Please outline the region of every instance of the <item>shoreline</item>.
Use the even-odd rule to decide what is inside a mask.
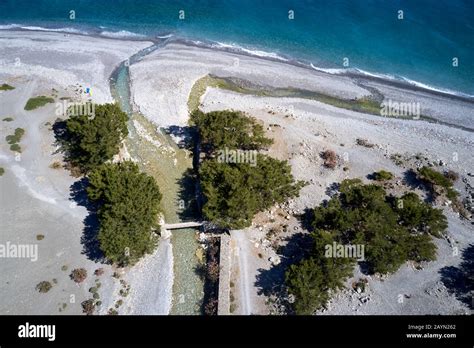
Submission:
[[[404,76],[394,76],[378,72],[367,71],[356,67],[348,68],[326,68],[314,66],[312,62],[302,59],[274,53],[270,51],[264,51],[248,49],[237,44],[227,44],[216,41],[204,39],[195,39],[178,36],[169,32],[163,35],[157,36],[150,36],[131,32],[124,30],[111,32],[102,30],[83,31],[73,28],[51,28],[12,24],[10,28],[2,28],[10,25],[0,25],[0,32],[22,32],[51,33],[67,35],[90,37],[123,41],[140,41],[153,42],[154,45],[162,43],[165,45],[175,43],[183,45],[214,50],[220,52],[224,52],[276,62],[283,63],[298,67],[329,76],[344,76],[366,82],[375,82],[411,91],[424,93],[435,96],[443,97],[474,104],[474,95],[430,85]]]
[[[277,140],[270,153],[274,157],[288,160],[296,177],[311,184],[302,190],[301,197],[288,204],[284,216],[290,216],[292,227],[301,228],[292,216],[296,211],[319,204],[327,195],[326,188],[346,177],[364,177],[370,172],[384,168],[393,172],[402,180],[403,170],[392,163],[389,155],[425,153],[431,160],[465,175],[472,167],[472,134],[453,127],[425,122],[377,117],[337,107],[320,101],[293,97],[255,96],[207,86],[204,94],[199,95],[200,108],[206,112],[225,109],[239,109],[264,122],[266,131]],[[51,181],[58,186],[57,196],[66,201],[73,179],[60,172],[55,172],[47,166],[55,157],[51,156],[52,136],[44,123],[53,119],[53,104],[28,113],[23,110],[24,103],[31,95],[51,93],[51,87],[61,86],[61,95],[76,95],[76,85],[67,85],[71,81],[95,82],[93,100],[97,102],[114,99],[110,89],[111,76],[124,61],[140,51],[154,46],[150,40],[144,40],[147,44],[132,41],[124,49],[120,39],[72,35],[67,40],[61,33],[7,34],[0,30],[0,40],[7,42],[0,55],[8,63],[21,54],[23,68],[7,64],[0,74],[6,82],[15,81],[16,90],[0,93],[0,99],[6,103],[5,116],[15,116],[13,124],[2,123],[4,135],[10,134],[15,126],[26,127],[22,165],[28,167],[26,173],[38,189],[47,189]],[[140,110],[155,140],[157,126],[175,126],[175,134],[182,135],[180,126],[187,127],[189,94],[197,79],[210,73],[225,77],[240,78],[270,86],[306,87],[348,98],[363,97],[370,93],[370,88],[360,86],[350,77],[328,74],[265,59],[182,44],[165,40],[162,47],[130,65],[130,103],[135,111]],[[232,253],[232,270],[237,290],[242,289],[241,294],[236,293],[237,300],[248,301],[250,307],[237,308],[237,313],[264,313],[264,298],[255,291],[258,285],[253,282],[269,265],[273,252],[264,246],[265,234],[272,220],[261,220],[262,230],[255,226],[242,234],[234,246],[234,251],[241,250],[241,254]],[[13,193],[13,197],[23,195],[20,201],[12,207],[8,222],[12,224],[11,233],[25,239],[28,233],[13,225],[18,220],[43,227],[36,232],[47,231],[47,238],[61,236],[61,240],[47,248],[47,263],[56,258],[54,270],[59,270],[64,262],[75,268],[85,263],[91,274],[95,268],[80,251],[80,241],[75,242],[81,235],[82,219],[87,212],[78,209],[78,223],[72,225],[73,236],[61,234],[55,215],[43,226],[44,216],[33,215],[25,219],[15,208],[28,200],[28,193],[12,175],[10,163],[6,163],[6,175],[2,180],[15,180],[13,185],[3,182]],[[155,253],[143,262],[141,273],[130,272],[132,294],[129,312],[156,310],[147,302],[157,297],[164,302],[169,285],[155,281],[160,278],[165,279],[166,268]],[[384,96],[399,98],[425,98],[423,102],[441,111],[439,117],[451,121],[461,114],[468,123],[474,109],[457,100],[404,90],[388,86],[382,87],[371,81],[369,86],[382,90]],[[406,269],[402,275],[413,281],[424,279],[430,282],[436,280],[438,268],[456,263],[447,257],[450,250],[444,241],[441,251],[443,257],[423,274],[416,276]],[[348,171],[329,171],[321,167],[318,153],[325,148],[334,149],[348,167]],[[450,212],[451,233],[461,248],[472,240],[466,225]],[[28,290],[32,301],[38,298],[33,285],[23,276],[18,280]],[[55,309],[52,301],[42,306],[31,303],[32,310],[49,313]],[[55,290],[58,294],[62,287],[75,285],[63,273]],[[31,209],[25,211],[33,214],[35,205],[46,211],[48,205],[30,197]],[[38,268],[38,281],[53,278],[57,275]],[[356,144],[358,138],[366,139],[375,146],[367,149]],[[388,282],[384,284],[374,283],[383,290],[395,291]],[[454,300],[448,298],[440,311],[448,311]],[[10,158],[14,154],[5,147],[0,157]],[[109,278],[104,292],[118,284]],[[156,146],[151,141],[150,155],[156,159]],[[56,54],[64,54],[62,61],[47,59]],[[381,314],[386,308],[378,306],[369,310]],[[171,161],[168,171],[180,175]],[[240,264],[245,282],[236,275]],[[66,250],[59,256],[51,253],[61,248]],[[112,302],[114,296],[104,297],[104,304]],[[424,312],[422,306],[414,309],[415,314]],[[83,65],[77,66],[78,54],[81,59]],[[168,256],[171,249],[162,244]],[[99,64],[104,66],[100,69],[90,69]],[[79,289],[87,296],[87,287]],[[51,44],[41,46],[36,42],[46,42]],[[237,67],[233,64],[236,57],[239,63]],[[157,285],[152,290],[147,284]],[[52,212],[44,211],[45,217]]]
[[[140,87],[132,89],[132,98],[135,105],[140,104],[139,110],[160,126],[176,124],[185,125],[187,110],[183,109],[184,100],[191,91],[198,80],[209,74],[221,79],[236,79],[266,88],[309,91],[350,103],[373,96],[375,91],[382,96],[383,101],[391,100],[400,103],[412,104],[415,99],[420,106],[421,121],[463,129],[472,133],[471,121],[474,116],[474,100],[467,98],[438,93],[415,86],[402,87],[400,83],[379,82],[375,77],[356,78],[345,75],[335,75],[314,70],[301,65],[278,61],[270,58],[255,57],[247,54],[233,53],[210,47],[202,47],[191,42],[175,39],[164,42],[160,49],[151,53],[138,63],[131,66],[132,85],[135,78]],[[165,93],[152,100],[141,91],[150,88],[149,83],[153,83],[153,88]],[[160,69],[167,78],[153,78],[147,74],[145,70],[136,66],[145,66],[149,69]],[[177,88],[171,92],[165,85],[166,81],[175,81]],[[165,101],[172,98],[175,105],[171,106]],[[162,113],[158,105],[169,111]],[[180,102],[174,102],[179,93]],[[372,112],[378,119],[382,116]],[[403,119],[403,117],[390,117],[394,119]],[[284,94],[277,97],[286,97]],[[188,70],[184,74],[183,69]]]

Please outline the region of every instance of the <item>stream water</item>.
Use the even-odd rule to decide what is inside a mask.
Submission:
[[[112,96],[129,116],[128,130],[129,134],[125,144],[129,153],[133,159],[137,159],[140,169],[155,178],[163,195],[161,208],[166,222],[171,223],[180,222],[192,217],[186,215],[184,207],[190,203],[185,200],[183,180],[187,171],[192,167],[192,161],[189,152],[180,148],[166,132],[147,120],[144,116],[134,112],[131,103],[129,65],[134,64],[153,51],[160,48],[163,42],[142,50],[121,64],[112,74],[110,83]],[[172,232],[171,240],[173,251],[174,277],[171,314],[196,315],[201,314],[201,305],[204,295],[204,284],[196,271],[201,261],[198,257],[200,246],[197,239],[197,230],[191,229],[180,229]]]

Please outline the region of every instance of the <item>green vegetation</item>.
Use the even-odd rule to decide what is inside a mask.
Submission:
[[[405,160],[401,154],[397,153],[391,155],[390,158],[397,166],[403,166]]]
[[[276,203],[281,203],[290,197],[297,196],[302,183],[295,184],[291,171],[291,167],[284,161],[280,161],[264,155],[258,154],[255,168],[247,163],[220,163],[214,159],[203,162],[199,172],[201,180],[202,190],[207,202],[203,205],[203,213],[207,220],[211,221],[223,227],[238,229],[250,226],[252,218],[257,212],[267,209]]]
[[[427,204],[422,202],[418,196],[413,191],[405,194],[396,200],[395,209],[398,216],[398,223],[410,231],[417,231],[421,233],[427,233],[435,237],[440,238],[447,227],[447,221],[445,216],[443,215],[442,210],[433,208]]]
[[[70,117],[66,122],[66,131],[62,140],[63,146],[66,152],[66,158],[73,166],[77,166],[84,172],[89,171],[99,166],[106,161],[110,160],[119,150],[121,142],[128,134],[127,125],[127,114],[123,112],[117,104],[105,104],[95,106],[95,116],[92,118],[86,115],[75,115]]]
[[[317,92],[293,88],[268,88],[253,84],[247,81],[231,78],[221,78],[211,75],[207,75],[196,82],[191,91],[188,101],[188,107],[191,113],[198,108],[200,98],[208,87],[219,88],[239,93],[268,97],[296,97],[320,101],[326,104],[346,109],[373,114],[380,115],[381,105],[380,96],[357,98],[359,99],[342,99],[329,95]]]
[[[21,147],[17,144],[13,144],[10,146],[10,150],[12,151],[21,153]]]
[[[453,182],[454,184],[453,176],[446,176],[439,172],[429,167],[424,166],[418,170],[418,174],[419,178],[423,181],[429,186],[433,193],[438,195],[444,193],[448,199],[453,201],[457,199],[458,194],[453,188]]]
[[[393,174],[390,172],[383,170],[379,170],[381,171],[375,172],[374,171],[373,176],[374,180],[379,181],[383,181],[390,180],[393,178]]]
[[[100,223],[99,236],[100,248],[108,259],[121,265],[132,264],[145,254],[151,252],[156,245],[156,240],[153,236],[152,229],[158,229],[157,218],[161,194],[153,178],[139,171],[138,166],[132,162],[125,162],[116,164],[105,164],[93,170],[89,176],[89,185],[87,192],[89,199],[99,204],[98,212]]]
[[[192,113],[199,109],[200,99],[205,92],[208,87],[220,88],[224,87],[223,83],[218,79],[207,75],[197,80],[193,86],[190,92],[188,99],[188,110]]]
[[[315,231],[312,235],[314,246],[309,256],[301,262],[291,266],[285,274],[289,292],[295,297],[294,308],[297,313],[304,314],[312,313],[325,304],[331,292],[340,288],[343,280],[350,274],[349,269],[356,259],[348,257],[325,257],[324,246],[335,242],[339,245],[364,245],[364,261],[370,273],[393,273],[407,260],[418,262],[435,260],[436,254],[436,247],[431,237],[441,237],[447,227],[447,221],[441,210],[433,208],[424,202],[414,193],[407,193],[399,198],[388,195],[380,185],[365,185],[358,179],[347,179],[340,184],[339,193],[325,204],[315,208],[313,224]]]
[[[294,296],[294,302],[293,306],[296,314],[303,315],[312,314],[315,310],[320,308],[325,305],[330,298],[332,292],[342,288],[344,280],[352,274],[353,268],[355,261],[349,258],[333,258],[325,257],[325,245],[334,243],[332,237],[327,233],[323,231],[318,231],[313,233],[314,245],[312,255],[308,258],[303,260],[299,263],[290,266],[286,273],[286,283],[290,294]]]
[[[24,129],[20,128],[16,128],[13,135],[10,135],[6,136],[6,140],[9,145],[10,143],[10,150],[12,151],[21,152],[21,148],[18,144],[25,133]]]
[[[7,117],[3,119],[3,121],[8,122],[10,122],[14,120],[12,117]]]
[[[246,116],[240,112],[225,110],[205,114],[196,110],[191,117],[191,122],[196,125],[199,133],[200,144],[209,157],[200,165],[199,174],[202,190],[205,200],[202,210],[204,217],[209,221],[226,228],[243,228],[249,226],[254,215],[258,212],[268,208],[277,203],[281,203],[290,197],[297,196],[302,182],[295,183],[291,173],[291,169],[287,162],[277,160],[262,154],[257,154],[257,151],[272,145],[272,140],[265,137],[263,127],[252,118]],[[215,157],[216,150],[235,149],[242,151],[253,151],[254,161],[228,161]]]
[[[36,109],[45,105],[49,103],[54,103],[54,98],[43,96],[39,96],[37,97],[33,97],[28,100],[24,108],[25,110],[30,111]]]
[[[48,281],[42,281],[36,285],[36,290],[41,293],[46,293],[52,288],[52,284]]]
[[[2,167],[0,167],[0,176],[3,176],[4,172],[5,174],[5,169]]]
[[[247,117],[241,112],[228,110],[205,113],[198,110],[191,115],[191,121],[198,129],[202,147],[210,152],[224,148],[248,150],[258,150],[269,146],[273,143],[272,139],[266,138],[262,125],[258,124],[254,118]]]
[[[43,240],[45,236],[42,234],[37,234],[36,237],[37,240],[39,241]]]
[[[4,83],[5,84],[0,85],[0,91],[6,91],[15,89],[16,88],[12,86]]]
[[[25,130],[21,128],[16,128],[13,135],[10,135],[6,136],[6,139],[7,143],[11,145],[17,143],[21,141],[21,139],[25,133]]]

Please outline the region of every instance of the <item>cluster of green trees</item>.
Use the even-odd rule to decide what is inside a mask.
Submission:
[[[108,260],[123,266],[136,262],[139,258],[153,250],[156,245],[154,230],[159,229],[157,218],[161,196],[160,190],[152,177],[140,172],[138,166],[132,162],[113,163],[109,161],[118,153],[122,140],[128,135],[127,124],[127,115],[115,104],[96,105],[94,115],[72,115],[65,123],[65,131],[61,140],[68,161],[88,176],[89,182],[87,189],[87,194],[90,201],[96,204],[100,224],[98,234],[100,248]]]
[[[255,163],[241,162],[230,163],[221,161],[215,157],[216,151],[226,148],[247,151],[256,151],[266,148],[272,144],[272,140],[265,137],[263,127],[252,118],[246,116],[240,112],[227,110],[207,113],[197,111],[192,114],[191,121],[198,129],[201,145],[209,156],[200,164],[199,175],[201,187],[205,200],[202,210],[204,217],[208,220],[222,227],[236,229],[248,227],[251,223],[253,217],[257,212],[267,209],[276,203],[282,203],[290,197],[297,196],[303,183],[295,181],[291,173],[291,169],[287,162],[278,160],[262,154],[257,154]]]
[[[294,306],[297,313],[311,313],[326,303],[330,292],[340,287],[343,280],[352,273],[354,259],[326,257],[322,245],[330,245],[334,242],[343,245],[363,245],[365,250],[364,260],[370,273],[394,273],[407,259],[417,262],[434,260],[436,256],[436,247],[432,240],[432,236],[440,238],[447,227],[447,220],[440,209],[436,209],[425,203],[414,193],[410,192],[398,198],[387,194],[383,187],[373,184],[365,185],[358,179],[347,179],[340,184],[339,194],[331,198],[326,204],[315,208],[313,224],[315,231],[312,235],[315,244],[310,257],[297,264],[291,266],[285,274],[289,292],[295,296]]]
[[[215,159],[210,159],[203,162],[200,168],[201,187],[206,200],[203,209],[203,213],[207,219],[223,227],[237,229],[248,227],[251,223],[253,216],[258,212],[269,208],[276,203],[282,203],[290,197],[297,196],[302,183],[295,183],[291,172],[291,168],[286,161],[281,161],[258,153],[255,167],[247,163],[220,163]]]
[[[67,157],[71,164],[80,168],[83,172],[87,172],[93,169],[112,158],[119,150],[121,141],[128,135],[127,122],[128,117],[120,108],[117,104],[104,104],[95,106],[95,112],[93,116],[85,115],[72,115],[66,122],[66,127],[67,131],[65,135],[64,147],[66,151]]]
[[[191,123],[195,125],[198,129],[202,148],[211,153],[218,149],[222,149],[226,147],[231,149],[252,150],[258,150],[269,147],[273,142],[271,139],[265,137],[264,130],[261,124],[257,123],[255,119],[250,117],[245,116],[242,112],[227,110],[204,113],[199,110],[195,110],[191,116]]]
[[[286,284],[289,292],[294,298],[293,307],[297,315],[310,315],[316,310],[324,306],[331,297],[331,293],[344,287],[344,282],[353,272],[353,268],[355,264],[355,260],[351,258],[345,258],[325,257],[325,246],[332,244],[334,240],[330,234],[323,231],[314,231],[312,237],[314,242],[311,255],[298,263],[290,266],[286,272]]]
[[[99,204],[98,214],[100,222],[100,228],[98,237],[101,249],[110,261],[123,265],[132,264],[147,253],[151,252],[156,245],[155,235],[152,230],[160,229],[157,223],[157,216],[162,195],[153,177],[140,172],[138,166],[132,162],[126,161],[118,164],[107,163],[95,168],[89,175],[89,184],[87,191],[89,199]]]

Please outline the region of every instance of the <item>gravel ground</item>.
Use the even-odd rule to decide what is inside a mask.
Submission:
[[[84,206],[73,201],[70,196],[70,188],[78,179],[71,177],[67,170],[49,168],[54,161],[61,162],[62,156],[56,153],[54,134],[50,127],[57,117],[57,105],[62,103],[59,97],[71,97],[77,100],[90,99],[99,103],[112,101],[108,79],[114,67],[140,49],[149,46],[150,42],[128,42],[80,36],[47,33],[0,31],[0,81],[16,87],[13,91],[0,91],[0,120],[11,116],[12,122],[0,121],[0,166],[5,169],[5,173],[0,179],[0,244],[31,245],[38,250],[37,260],[33,262],[26,258],[3,258],[0,264],[2,279],[0,283],[0,314],[82,314],[81,302],[92,297],[88,289],[96,285],[96,278],[101,284],[99,291],[102,303],[99,312],[106,312],[114,303],[114,291],[119,281],[111,276],[114,271],[110,266],[95,262],[85,254],[81,240],[88,211]],[[41,95],[50,96],[56,93],[55,102],[29,112],[24,110],[25,104],[30,97]],[[20,143],[22,154],[18,155],[11,151],[4,138],[18,127],[24,129],[25,133]],[[70,270],[80,267],[85,268],[88,274],[87,279],[78,285],[69,278]],[[40,281],[49,281],[53,287],[46,293],[39,293],[35,288]],[[104,268],[104,274],[96,277],[93,272],[99,267]],[[85,86],[92,88],[92,95],[84,95]],[[43,240],[37,240],[38,235],[44,235]]]

